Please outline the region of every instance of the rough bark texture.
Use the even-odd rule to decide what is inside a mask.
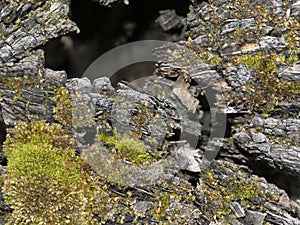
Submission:
[[[25,57],[31,50],[53,38],[78,30],[74,23],[70,21],[66,14],[69,12],[68,6],[60,2],[56,2],[40,1],[32,4],[31,1],[25,1],[21,2],[17,1],[12,2],[11,1],[1,2],[0,8],[1,10],[0,17],[1,25],[0,30],[1,34],[0,47],[1,45],[0,51],[1,53],[0,58],[1,62],[14,62]]]
[[[0,7],[0,31],[1,35],[0,46],[0,57],[1,65],[0,69],[1,85],[1,94],[2,98],[1,105],[2,117],[6,124],[13,124],[18,120],[29,121],[33,119],[43,119],[51,121],[53,114],[53,107],[55,103],[53,96],[56,88],[64,84],[66,80],[66,72],[55,72],[48,69],[44,68],[44,58],[42,50],[33,51],[33,49],[47,42],[47,40],[63,35],[70,32],[79,31],[74,23],[70,21],[67,15],[69,10],[67,5],[60,2],[56,2],[40,1],[36,3],[25,2],[1,2]]]
[[[144,142],[148,154],[155,155],[154,148],[158,148],[160,154],[171,155],[171,169],[161,175],[159,171],[165,164],[157,164],[150,168],[138,168],[133,179],[128,183],[121,183],[134,190],[129,197],[126,191],[114,190],[119,196],[128,196],[130,203],[130,209],[126,215],[114,215],[115,217],[124,216],[129,224],[137,217],[139,224],[159,224],[160,221],[173,224],[255,224],[296,225],[300,224],[300,205],[290,199],[284,191],[253,174],[247,166],[249,161],[255,164],[263,162],[269,169],[273,169],[300,181],[300,158],[299,135],[300,130],[299,81],[300,72],[299,59],[299,1],[291,1],[286,6],[279,1],[241,1],[219,1],[208,3],[195,4],[187,18],[189,40],[180,44],[185,48],[175,48],[167,45],[155,51],[162,59],[155,73],[156,78],[145,83],[147,92],[126,84],[120,84],[118,89],[114,89],[108,80],[102,79],[91,82],[87,78],[67,80],[65,72],[53,71],[44,67],[43,52],[35,49],[48,40],[77,30],[76,25],[67,18],[68,6],[60,2],[0,2],[0,72],[1,114],[4,122],[8,125],[13,125],[18,121],[46,120],[54,123],[54,107],[57,103],[56,92],[61,87],[66,86],[74,96],[77,111],[73,112],[73,116],[77,116],[74,133],[79,136],[80,151],[97,174],[105,173],[105,167],[99,167],[99,163],[105,163],[99,150],[88,149],[94,142],[83,138],[88,126],[93,133],[98,132],[109,135],[115,131],[121,134],[128,133],[131,138],[135,137]],[[208,169],[203,171],[199,163],[204,159],[202,151],[209,151],[209,147],[196,148],[187,144],[191,136],[196,136],[197,140],[209,135],[214,130],[204,133],[209,129],[202,117],[202,126],[187,114],[200,109],[202,90],[210,91],[221,96],[218,103],[209,110],[220,113],[231,113],[233,128],[218,158]],[[0,197],[0,224],[3,215],[10,210]],[[114,168],[112,163],[108,169],[124,170],[120,177],[128,176],[126,167]],[[172,140],[178,132],[183,134],[184,143]],[[174,194],[163,201],[159,191]],[[169,90],[167,95],[156,95],[162,85],[164,91]],[[144,189],[135,186],[141,182],[151,183]],[[188,174],[177,172],[180,170],[200,173],[190,175],[188,183]],[[158,212],[157,205],[164,205],[165,213]],[[223,141],[224,137],[215,137],[215,143]],[[104,149],[108,149],[110,144],[103,141]],[[105,224],[119,224],[112,219]],[[157,182],[161,179],[167,180],[169,184]],[[102,4],[106,5],[115,1],[103,1]],[[145,174],[152,181],[144,180]],[[167,159],[162,158],[158,161],[163,163]],[[112,177],[110,181],[117,182]]]
[[[53,121],[53,109],[57,101],[54,97],[56,90],[65,84],[67,77],[65,71],[53,71],[44,67],[44,54],[42,50],[33,50],[51,39],[74,31],[78,32],[76,25],[68,18],[67,14],[69,10],[68,6],[59,1],[55,2],[45,1],[2,1],[0,4],[0,32],[1,36],[0,43],[0,73],[1,117],[6,125],[13,125],[19,120],[27,121],[36,120],[42,120]],[[1,195],[0,202],[1,216],[0,224],[4,224],[3,216],[12,210],[5,204]],[[1,164],[5,166],[6,162],[1,147]],[[5,167],[1,166],[1,174],[5,173]]]

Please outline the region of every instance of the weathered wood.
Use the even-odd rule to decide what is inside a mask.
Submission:
[[[236,145],[230,145],[220,154],[240,163],[246,163],[248,158],[257,163],[262,163],[267,164],[270,168],[292,177],[295,181],[299,180],[299,110],[299,61],[295,62],[290,65],[286,62],[280,62],[276,63],[276,71],[273,76],[283,82],[288,81],[296,82],[298,92],[289,97],[285,96],[281,96],[275,104],[274,102],[275,110],[269,110],[269,118],[264,119],[258,108],[264,106],[260,105],[256,110],[251,110],[249,102],[247,98],[248,93],[256,90],[247,90],[246,85],[250,83],[260,85],[260,81],[256,73],[257,67],[255,71],[247,63],[243,64],[234,65],[234,63],[228,64],[232,59],[231,55],[244,55],[247,53],[264,52],[264,54],[272,54],[276,55],[285,54],[289,57],[289,50],[291,46],[284,35],[291,30],[289,27],[283,27],[279,29],[274,28],[274,24],[268,22],[259,31],[258,36],[250,40],[252,44],[248,45],[241,40],[226,41],[226,37],[230,40],[230,35],[238,29],[245,29],[244,33],[249,32],[244,28],[250,25],[254,22],[253,18],[231,20],[227,20],[225,8],[221,21],[219,30],[220,35],[210,39],[218,43],[220,48],[214,50],[225,60],[227,65],[219,64],[219,73],[224,81],[228,84],[224,90],[234,101],[230,108],[236,113],[250,111],[255,111],[256,116],[252,115],[243,120],[238,120],[232,125],[237,127],[233,136]],[[199,21],[206,21],[216,15],[216,10],[221,10],[222,6],[216,2],[213,4],[203,4],[194,9],[194,13],[188,17],[188,23],[191,33],[195,34],[193,41],[205,49],[209,44],[205,42],[209,39],[204,32],[208,26],[201,25]],[[287,18],[291,15],[285,15],[284,7],[281,7],[279,2],[268,8],[276,15],[284,14]],[[267,89],[266,98],[271,92],[274,96],[265,100],[268,101],[276,99],[276,92],[281,92],[276,87]],[[291,14],[298,19],[297,3],[293,3]],[[275,84],[266,83],[262,85],[277,85],[280,89],[280,81]],[[263,93],[253,93],[259,97],[264,98]],[[295,49],[299,48],[299,42],[295,41]],[[226,104],[230,104],[231,99],[229,97]],[[255,31],[255,26],[249,29]],[[230,92],[227,91],[229,85]],[[296,56],[295,60],[299,60]],[[278,42],[278,37],[281,37]],[[258,20],[256,19],[257,26]]]
[[[0,4],[0,31],[1,35],[0,44],[0,62],[14,62],[23,58],[33,49],[45,43],[49,40],[63,35],[69,32],[77,32],[79,31],[75,24],[67,16],[69,10],[68,6],[59,1],[40,1],[36,3],[30,3],[30,1],[25,1],[24,3],[20,3],[17,1],[2,1]]]
[[[2,118],[7,125],[13,125],[19,120],[25,121],[40,120],[46,120],[50,122],[53,121],[53,108],[56,104],[56,101],[54,97],[55,91],[65,83],[67,78],[66,73],[63,71],[59,72],[44,68],[43,57],[43,51],[39,50],[35,52],[31,52],[31,55],[15,63],[3,63],[0,69],[1,82],[0,86],[1,98],[1,103]]]
[[[250,175],[247,167],[237,165],[222,161],[215,161],[210,168],[212,172],[209,177],[204,177],[200,182],[199,194],[198,198],[204,206],[204,214],[206,215],[213,214],[218,211],[218,207],[222,208],[221,201],[216,195],[215,199],[206,196],[206,194],[213,192],[217,195],[224,196],[228,195],[221,190],[232,192],[233,195],[238,195],[238,190],[233,189],[235,185],[243,188],[242,194],[248,195],[247,192],[252,190],[247,190],[251,185],[253,188],[257,187],[257,190],[251,194],[255,194],[250,198],[247,207],[243,201],[236,202],[234,199],[239,199],[238,196],[233,197],[229,204],[225,208],[235,213],[236,219],[232,219],[228,218],[226,219],[229,224],[263,224],[263,222],[267,222],[278,225],[285,224],[291,224],[296,225],[300,223],[300,207],[297,203],[290,201],[285,192],[277,188],[275,185],[267,183],[264,178],[259,178],[253,175]],[[225,218],[228,214],[224,214]],[[252,209],[251,205],[255,206]]]
[[[12,1],[10,2],[1,2],[0,7],[0,31],[1,35],[0,44],[0,59],[1,65],[0,70],[1,88],[1,108],[3,120],[7,124],[13,124],[18,120],[22,120],[29,121],[35,119],[44,119],[52,122],[53,108],[55,101],[53,97],[55,89],[64,84],[66,80],[66,72],[57,72],[44,68],[44,56],[42,50],[33,51],[33,49],[45,43],[51,39],[65,34],[69,32],[78,32],[78,28],[67,16],[69,10],[68,6],[59,1],[55,2],[45,1],[41,1],[37,3],[26,2],[22,3]]]
[[[25,1],[21,2],[17,1],[1,1],[0,6],[0,79],[1,118],[6,125],[13,125],[19,120],[27,121],[36,120],[42,120],[53,121],[53,109],[57,101],[54,96],[56,89],[63,86],[67,77],[64,71],[55,71],[45,68],[44,63],[44,54],[42,50],[33,50],[37,47],[44,44],[49,40],[60,36],[70,32],[78,32],[78,28],[67,16],[69,10],[68,6],[59,1]],[[0,202],[0,224],[4,224],[4,219],[11,210],[4,202],[1,193]],[[2,145],[1,147],[1,176],[5,171],[5,161],[3,158]]]
[[[285,224],[292,225],[300,225],[300,205],[290,199],[284,191],[256,176],[245,166],[250,157],[263,162],[289,176],[299,179],[299,131],[300,127],[299,112],[299,94],[297,84],[299,80],[299,62],[295,62],[299,53],[287,52],[291,47],[295,52],[299,47],[299,40],[294,39],[294,46],[285,34],[299,30],[297,23],[300,14],[299,1],[283,6],[277,1],[250,2],[241,0],[236,2],[226,1],[213,1],[209,3],[194,3],[194,8],[187,18],[189,40],[180,44],[184,47],[164,46],[155,52],[162,58],[154,77],[145,82],[146,91],[122,82],[117,90],[113,88],[107,79],[96,80],[93,84],[87,79],[66,80],[66,73],[54,71],[44,68],[42,51],[34,49],[52,38],[77,30],[76,26],[67,18],[68,6],[58,2],[43,1],[36,4],[30,3],[0,2],[0,73],[1,113],[5,124],[13,125],[18,120],[28,121],[44,119],[53,122],[53,108],[56,104],[55,89],[65,85],[74,96],[74,106],[75,126],[74,133],[79,136],[78,141],[82,150],[88,149],[84,155],[94,170],[101,174],[105,168],[100,163],[106,162],[103,154],[110,146],[103,144],[104,152],[99,151],[93,145],[95,140],[83,139],[89,126],[94,137],[98,131],[109,135],[115,128],[119,133],[138,138],[145,142],[147,152],[153,155],[155,146],[164,153],[171,156],[171,169],[163,173],[159,172],[162,167],[152,167],[150,171],[141,166],[131,178],[130,174],[122,173],[132,179],[126,184],[137,191],[131,196],[135,213],[144,214],[148,211],[154,212],[158,201],[154,190],[165,189],[180,196],[168,201],[172,202],[169,212],[162,220],[166,222],[176,214],[173,224],[202,224],[214,222],[236,224],[262,224],[266,222],[277,225]],[[241,116],[239,120],[235,118],[232,123],[239,126],[233,130],[232,137],[225,140],[226,144],[220,154],[220,158],[234,161],[242,165],[217,160],[204,172],[199,165],[202,159],[202,151],[194,146],[184,145],[177,141],[168,140],[176,137],[176,133],[186,133],[182,136],[183,142],[189,142],[190,136],[200,138],[204,136],[200,131],[214,132],[207,127],[207,121],[203,121],[203,126],[196,120],[191,119],[189,112],[201,112],[201,94],[202,90],[209,90],[216,94],[222,95],[218,103],[210,109],[219,113],[231,111],[233,117]],[[261,87],[261,79],[256,72],[271,63],[270,70],[272,85],[283,85],[280,81],[294,82],[295,90],[287,95],[277,96],[277,101],[263,112],[269,113],[269,118],[263,118],[261,109],[251,102],[251,92],[256,86],[247,89],[247,84],[256,84]],[[262,66],[254,62],[254,66],[234,56],[239,56],[260,51],[263,55],[254,55],[256,60],[265,60]],[[268,14],[281,16],[290,22],[277,29]],[[186,174],[181,174],[181,178],[177,177],[180,169],[202,173],[191,176],[194,186],[187,182]],[[150,214],[140,216],[140,221],[155,224],[162,222]],[[141,180],[151,185],[146,190],[135,187]],[[167,187],[157,181],[162,178],[169,182]],[[9,211],[6,205],[3,210],[0,198],[0,212]],[[113,1],[99,1],[104,5],[110,5]],[[215,144],[223,140],[223,137],[215,137]],[[150,196],[148,200],[141,199],[140,194]],[[169,162],[163,156],[158,162]],[[114,191],[119,195],[128,195],[120,191]],[[164,90],[167,94],[154,95]],[[273,59],[276,63],[276,68],[272,67]],[[295,26],[288,27],[290,23],[295,23]],[[178,183],[185,183],[184,188]],[[276,91],[278,87],[269,90]]]
[[[299,59],[297,55],[299,50],[299,42],[297,38],[290,43],[285,33],[299,31],[299,14],[297,1],[292,3],[290,12],[287,6],[275,1],[268,5],[263,6],[258,2],[254,2],[250,5],[245,1],[240,1],[237,6],[230,5],[230,1],[223,2],[215,0],[212,4],[204,3],[197,5],[187,18],[189,30],[192,39],[187,43],[187,47],[191,46],[193,51],[199,52],[200,58],[208,63],[210,68],[216,68],[216,70],[198,69],[199,74],[217,74],[218,80],[224,81],[223,90],[226,104],[230,106],[230,110],[238,116],[242,113],[256,114],[242,121],[238,121],[232,126],[238,126],[233,137],[237,146],[236,153],[240,154],[239,158],[254,157],[256,161],[264,161],[270,166],[299,179],[299,110]],[[272,58],[274,65],[270,76],[266,82],[260,77],[259,72],[268,77],[267,59],[254,56],[251,66],[248,60],[237,60],[245,56],[249,59],[256,54],[264,54]],[[220,61],[217,66],[211,61],[201,57],[201,51],[207,51]],[[283,82],[291,82],[295,87],[295,93],[286,93],[283,86]],[[295,22],[295,27],[282,24],[279,28],[274,26],[283,19]],[[291,62],[278,58],[284,55],[290,58],[295,50],[295,60]],[[263,119],[262,111],[268,111],[269,118]],[[259,60],[263,60],[265,64],[260,68],[259,64],[255,65]],[[271,16],[264,14],[264,10],[270,10]],[[243,7],[253,7],[253,12],[248,8],[243,11]],[[248,32],[251,32],[256,35],[251,37]],[[190,73],[191,78],[198,77]],[[251,88],[247,88],[248,84],[253,84]],[[235,12],[240,14],[236,17]]]
[[[163,29],[165,31],[170,31],[168,30],[179,28],[183,26],[185,21],[183,17],[177,15],[175,11],[176,10],[162,10],[160,11],[159,12],[160,16],[156,19],[156,23],[157,21]]]
[[[231,113],[231,117],[243,118],[238,120],[233,120],[233,136],[227,140],[219,156],[247,166],[250,160],[253,167],[259,166],[261,162],[268,167],[288,176],[295,180],[294,185],[298,185],[299,175],[299,110],[299,66],[299,59],[297,55],[299,51],[299,39],[294,39],[292,45],[285,34],[289,32],[299,32],[299,19],[298,3],[293,2],[291,12],[277,2],[272,2],[267,8],[273,16],[263,15],[265,7],[254,1],[250,6],[245,0],[231,5],[231,1],[214,1],[210,3],[196,4],[187,18],[188,32],[191,38],[186,43],[182,43],[189,51],[185,51],[180,48],[175,49],[172,45],[163,48],[157,52],[162,58],[162,63],[159,70],[160,76],[176,77],[181,69],[185,70],[192,80],[198,82],[202,89],[206,88],[205,84],[209,83],[210,79],[217,82],[211,82],[209,86],[222,92],[223,100],[218,104],[222,109],[224,102],[228,107],[224,108],[225,112]],[[299,215],[292,214],[293,219],[287,214],[279,214],[280,210],[276,208],[276,213],[267,213],[274,218],[264,218],[260,221],[268,221],[272,224],[299,224]],[[280,29],[275,27],[276,22],[281,23],[276,18],[278,17],[296,22],[296,28],[283,25]],[[247,224],[251,222],[245,218],[243,211],[237,204],[233,203],[230,208],[236,207],[235,213],[239,216],[243,215],[243,223]],[[284,82],[291,82],[291,86],[295,85],[295,91],[288,93],[281,89]],[[251,66],[248,61],[239,60],[239,58],[247,57],[263,54],[263,57],[254,58]],[[287,58],[291,57],[295,48],[296,54],[293,62],[287,62]],[[267,76],[271,74],[266,82],[260,77],[258,71]],[[263,67],[256,63],[260,60],[264,61]],[[264,118],[263,112],[268,112],[268,119]],[[266,68],[274,63],[271,72]],[[286,55],[286,59],[278,59],[282,55]],[[252,83],[252,89],[246,87]],[[262,223],[255,220],[254,224]],[[260,218],[258,214],[253,218]],[[263,19],[265,23],[260,26]],[[234,139],[234,145],[230,144]],[[269,61],[269,57],[274,57]]]

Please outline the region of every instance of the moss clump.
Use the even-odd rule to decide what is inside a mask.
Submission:
[[[136,108],[137,112],[133,115],[131,116],[131,120],[136,124],[136,128],[135,129],[132,133],[135,138],[140,138],[142,137],[142,133],[141,131],[143,127],[147,127],[149,124],[149,120],[151,120],[155,116],[148,107],[150,104],[150,103],[146,101],[144,102],[139,101],[138,103],[137,101]]]
[[[294,82],[286,81],[288,86],[288,92],[294,95],[300,95],[300,82]]]
[[[125,135],[118,134],[115,130],[112,135],[109,135],[102,133],[99,134],[99,137],[102,142],[109,145],[108,149],[109,148],[115,156],[118,159],[122,161],[125,160],[134,163],[134,164],[143,166],[148,165],[156,159],[157,159],[157,156],[153,156],[146,151],[146,147],[144,143],[140,140],[136,138]]]
[[[276,72],[276,64],[274,58],[265,54],[261,52],[257,52],[255,53],[242,55],[234,58],[234,63],[237,64],[245,64],[251,69],[255,69],[262,70],[266,69],[266,71],[272,73]],[[263,68],[261,67],[265,66],[267,67]]]
[[[59,136],[65,132],[60,125],[49,125],[42,121],[37,121],[29,124],[21,122],[13,129],[9,129],[9,135],[4,146],[4,152],[8,160],[7,173],[5,177],[3,188],[3,193],[6,201],[14,211],[9,217],[8,224],[95,224],[96,222],[93,217],[94,199],[98,192],[94,181],[85,168],[85,165],[81,158],[76,156],[74,150],[69,147],[62,139],[69,140],[72,144],[71,137]]]
[[[195,194],[195,189],[187,182],[180,182],[176,183],[168,182],[162,182],[160,187],[154,192],[155,198],[153,208],[146,214],[151,214],[155,220],[160,222],[157,224],[164,224],[168,225],[173,224],[195,224],[195,221],[193,221],[193,218],[199,218],[199,214],[201,214],[199,209],[194,208],[193,203],[196,199]]]
[[[203,50],[205,51],[199,51],[198,55],[204,62],[205,63],[210,65],[215,66],[221,63],[222,62],[222,58],[216,53],[211,51]]]
[[[175,202],[179,202],[181,200],[180,195],[179,195],[175,193],[171,193],[165,192],[159,190],[155,192],[156,200],[154,204],[155,205],[153,209],[154,214],[153,216],[157,221],[161,221],[163,225],[164,224],[171,224],[176,220],[178,220],[181,215],[177,212],[176,208],[171,207],[173,206]]]
[[[296,64],[299,60],[298,54],[292,53],[291,54],[287,53],[283,54],[284,53],[281,53],[277,56],[279,56],[279,61],[285,63],[290,66],[292,66]]]
[[[43,174],[47,177],[51,178],[60,182],[63,184],[67,184],[69,180],[74,180],[72,181],[77,182],[81,179],[80,172],[77,167],[76,162],[71,161],[69,155],[74,153],[67,149],[62,150],[57,148],[53,148],[51,144],[41,143],[26,143],[28,144],[20,143],[16,143],[10,153],[8,157],[9,163],[7,167],[7,171],[12,177],[16,178],[20,178],[24,176],[36,177],[40,174]]]
[[[76,184],[70,182],[67,186],[54,179],[52,179],[45,175],[41,174],[40,175],[31,177],[29,176],[24,176],[19,179],[8,176],[5,182],[3,189],[5,199],[13,210],[12,214],[10,215],[8,224],[34,224],[81,224],[96,224],[93,220],[89,207],[87,203],[89,200],[84,191]]]

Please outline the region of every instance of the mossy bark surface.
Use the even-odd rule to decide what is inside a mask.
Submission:
[[[255,175],[251,169],[261,165],[296,181],[300,179],[299,148],[300,112],[299,82],[300,78],[299,56],[300,42],[299,1],[217,1],[193,3],[185,21],[187,25],[186,40],[180,43],[193,53],[190,57],[180,57],[180,50],[165,46],[155,52],[162,58],[155,73],[156,78],[144,84],[158,91],[162,84],[167,84],[180,100],[174,107],[166,94],[161,102],[151,91],[144,93],[124,84],[117,90],[112,88],[108,80],[93,94],[93,85],[87,78],[67,80],[66,73],[45,68],[43,53],[38,47],[53,38],[78,30],[75,24],[67,17],[68,6],[61,1],[5,1],[0,3],[0,73],[1,115],[4,122],[12,128],[8,132],[4,152],[8,160],[7,173],[1,177],[0,183],[6,202],[0,197],[0,224],[5,218],[9,224],[208,224],[300,224],[300,205],[289,198],[285,191]],[[199,80],[206,80],[219,95],[216,111],[229,114],[232,129],[226,137],[219,137],[214,141],[225,141],[217,159],[207,169],[193,173],[188,163],[196,163],[205,147],[179,146],[181,142],[171,141],[179,130],[185,128],[187,136],[206,137],[208,128],[192,121],[187,115],[180,117],[175,114],[199,106],[203,87],[199,86]],[[93,144],[84,138],[74,139],[74,135],[80,136],[82,129],[94,131],[98,127]],[[84,117],[72,125],[72,106],[80,110],[76,115]],[[183,150],[194,158],[176,158],[179,149]],[[160,169],[171,165],[172,169],[162,173]],[[122,103],[129,101],[127,108],[122,108]],[[162,133],[168,133],[164,140],[160,138]],[[219,82],[209,83],[212,77]],[[89,104],[95,102],[94,106],[85,108]],[[114,1],[102,1],[104,5]],[[111,126],[119,123],[124,126]],[[181,104],[188,101],[190,105]]]

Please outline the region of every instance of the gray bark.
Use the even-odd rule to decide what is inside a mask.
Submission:
[[[5,124],[13,125],[19,120],[27,121],[44,119],[53,123],[53,108],[56,103],[54,96],[55,89],[64,85],[75,95],[85,93],[77,98],[79,107],[87,107],[83,103],[91,104],[87,109],[97,113],[96,121],[88,116],[84,124],[77,124],[74,132],[80,135],[80,128],[87,126],[102,132],[109,132],[116,127],[120,133],[138,130],[137,136],[146,143],[147,151],[152,154],[153,142],[146,142],[151,138],[157,139],[156,147],[160,145],[163,151],[175,157],[176,169],[188,170],[202,173],[205,178],[199,178],[195,189],[182,178],[177,178],[182,182],[186,182],[188,190],[193,190],[195,197],[194,201],[185,201],[186,193],[182,192],[182,200],[176,202],[176,210],[186,217],[185,224],[211,223],[218,208],[218,204],[222,204],[234,217],[224,217],[230,224],[262,224],[266,222],[277,225],[285,224],[294,225],[300,224],[300,206],[290,199],[284,191],[269,183],[263,178],[258,178],[245,165],[250,156],[256,161],[263,161],[271,168],[279,170],[296,179],[300,179],[299,162],[300,153],[299,146],[299,94],[290,100],[279,101],[277,111],[273,111],[270,118],[264,119],[259,115],[248,115],[247,103],[243,98],[244,93],[242,86],[251,81],[257,81],[256,75],[243,64],[231,66],[226,64],[232,55],[257,51],[268,51],[275,48],[279,52],[283,52],[287,47],[286,41],[277,39],[278,31],[273,30],[270,24],[261,31],[258,40],[251,36],[246,38],[244,43],[232,43],[227,41],[231,33],[238,28],[246,29],[254,25],[254,18],[234,19],[226,18],[226,1],[215,1],[211,4],[207,3],[196,4],[194,9],[187,18],[187,23],[191,37],[190,42],[183,42],[184,46],[189,46],[192,40],[194,46],[214,53],[223,60],[221,64],[213,65],[194,54],[187,54],[183,52],[184,58],[177,58],[172,55],[176,49],[171,49],[171,53],[166,50],[168,45],[156,50],[157,54],[161,56],[161,63],[155,74],[157,78],[145,84],[149,91],[145,92],[126,84],[121,84],[118,90],[111,87],[108,81],[91,84],[87,79],[66,80],[66,73],[44,68],[43,51],[34,49],[52,38],[78,30],[75,24],[67,18],[68,6],[58,2],[51,3],[47,1],[38,6],[30,3],[0,2],[0,31],[3,35],[0,41],[0,73],[1,113]],[[239,160],[240,166],[217,159],[208,169],[212,172],[203,171],[197,165],[203,154],[199,149],[165,140],[164,134],[174,135],[174,129],[185,133],[184,139],[187,143],[190,136],[203,136],[198,131],[202,129],[198,121],[191,120],[187,112],[197,110],[201,103],[198,99],[200,91],[210,86],[215,93],[229,92],[238,99],[237,104],[232,106],[231,111],[242,116],[240,120],[234,120],[234,124],[239,126],[233,132],[233,144],[228,138],[221,154],[221,158],[234,161]],[[277,79],[286,79],[298,82],[300,73],[298,63],[291,66],[285,64],[278,67]],[[218,196],[226,196],[226,190],[235,194],[247,190],[247,186],[256,187],[255,191],[250,189],[250,196],[238,195],[223,203],[224,199],[214,199],[212,193],[219,191]],[[170,87],[169,95],[161,99],[151,92],[154,83]],[[138,212],[146,211],[154,206],[155,198],[148,202],[137,201],[134,209]],[[213,110],[219,113],[229,112],[225,108],[226,102],[219,102]],[[299,16],[299,1],[291,5],[291,15]],[[214,22],[216,13],[222,14],[221,21],[212,25],[218,30],[210,30],[209,24]],[[148,112],[141,127],[134,116],[144,116],[141,109]],[[270,12],[282,13],[282,8],[275,2]],[[97,124],[97,118],[104,116],[101,120],[107,120],[108,126]],[[83,149],[89,140],[79,139]],[[159,224],[152,218],[144,219],[151,224]],[[159,122],[152,120],[157,113],[162,118]],[[246,43],[252,43],[255,39],[257,44],[245,47]],[[0,198],[1,212],[8,211],[3,206]],[[176,186],[176,179],[173,179],[169,186]],[[224,137],[216,137],[215,142],[222,141]],[[183,224],[179,217],[174,224]],[[114,1],[103,1],[102,4],[107,5]],[[174,171],[170,170],[169,175],[175,177]],[[220,36],[207,36],[213,32]],[[215,56],[210,54],[208,61]],[[127,107],[121,108],[125,101]],[[234,189],[240,185],[242,190]],[[150,187],[150,195],[154,193]],[[80,111],[87,115],[87,111]],[[207,207],[208,201],[211,208]],[[114,127],[108,125],[113,123]]]

